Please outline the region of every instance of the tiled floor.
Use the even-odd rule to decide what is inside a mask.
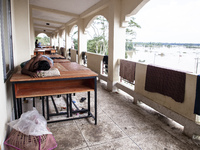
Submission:
[[[197,140],[191,139],[186,136],[182,134],[183,127],[179,125],[171,120],[161,115],[155,111],[147,107],[143,104],[136,105],[132,103],[132,99],[129,95],[124,95],[119,91],[118,93],[114,92],[106,92],[104,83],[98,83],[98,121],[97,125],[93,125],[94,121],[92,118],[75,120],[48,124],[49,129],[53,134],[58,145],[56,150],[68,150],[72,149],[87,150],[155,150],[200,150],[200,142]],[[81,97],[86,97],[86,93],[78,93],[73,98],[80,107],[85,107],[87,101],[80,103],[79,101]],[[55,99],[59,109],[62,105],[64,106],[63,96]],[[41,108],[41,102],[37,101],[36,106],[37,109]],[[27,104],[29,105],[25,104],[26,109],[30,109],[30,102]],[[93,99],[93,91],[91,94],[91,102]],[[49,108],[53,111],[53,107]]]

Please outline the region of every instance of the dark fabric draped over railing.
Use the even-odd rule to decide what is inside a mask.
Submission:
[[[135,62],[121,59],[120,62],[120,73],[119,73],[121,78],[122,78],[132,83],[134,82],[135,78],[135,70],[136,64]]]
[[[156,92],[170,97],[176,101],[181,103],[184,102],[185,89],[186,73],[184,72],[174,70],[165,68],[157,67],[159,66],[148,65],[147,68],[146,79],[145,86],[145,90],[151,92]]]
[[[195,101],[194,114],[196,114],[200,115],[200,75],[197,76],[196,90],[196,96]]]

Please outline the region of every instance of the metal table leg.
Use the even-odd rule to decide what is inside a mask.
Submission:
[[[13,82],[12,85],[13,99],[14,111],[15,119],[19,118],[18,117],[17,110],[17,104],[16,106],[17,100],[15,97],[15,87]]]
[[[88,116],[90,116],[90,92],[88,92]]]
[[[97,125],[97,80],[95,76],[94,81],[95,84],[94,97],[95,111],[95,125]]]
[[[44,101],[44,97],[42,97],[42,110],[44,118],[45,118],[45,114]]]
[[[47,120],[49,120],[49,103],[48,96],[46,96],[46,101],[47,113]]]
[[[69,117],[69,104],[68,100],[69,96],[70,95],[66,94],[66,105],[67,117]]]
[[[72,96],[73,95],[69,94],[70,107],[70,118],[72,115]]]

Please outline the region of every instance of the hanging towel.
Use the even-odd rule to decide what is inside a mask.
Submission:
[[[194,114],[200,115],[200,75],[197,76],[196,90],[195,106],[194,107]]]
[[[184,102],[185,88],[186,73],[184,72],[174,70],[170,69],[163,68],[151,65],[148,65],[147,68],[146,79],[145,86],[145,90],[151,92],[156,92],[170,97],[176,101],[179,102]]]
[[[135,79],[135,70],[136,64],[135,62],[121,59],[120,62],[120,76],[124,79],[128,80],[129,82],[133,82]]]
[[[40,77],[47,77],[56,76],[60,76],[60,73],[58,69],[56,68],[52,68],[50,69],[45,71],[41,70],[42,71],[37,71],[37,75]]]

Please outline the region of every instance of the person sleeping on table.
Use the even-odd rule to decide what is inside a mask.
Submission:
[[[25,62],[21,63],[21,65],[20,65],[22,69],[21,72],[23,74],[28,75],[34,78],[37,78],[38,77],[37,72],[37,71],[44,70],[48,70],[53,67],[53,60],[50,58],[44,55],[38,54],[36,56]]]

